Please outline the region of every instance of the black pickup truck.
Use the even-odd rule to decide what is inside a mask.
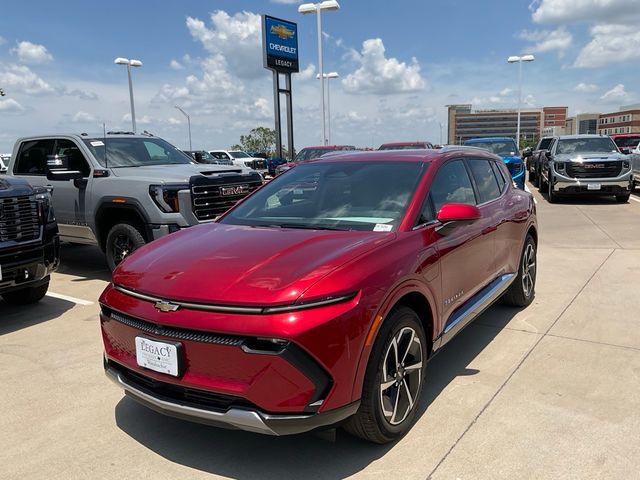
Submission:
[[[529,173],[529,180],[534,186],[538,187],[539,185],[540,174],[544,157],[549,150],[554,137],[542,137],[538,143],[534,150],[526,149],[523,153],[523,157],[526,162],[526,167]]]
[[[24,180],[2,175],[0,179],[0,295],[8,304],[27,304],[36,302],[43,298],[48,290],[50,275],[59,265],[59,242],[58,229],[51,204],[49,192],[45,188],[34,189]]]

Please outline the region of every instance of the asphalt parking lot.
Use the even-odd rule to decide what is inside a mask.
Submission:
[[[537,293],[534,303],[523,311],[495,305],[471,325],[428,365],[428,384],[416,425],[399,443],[385,446],[370,445],[339,432],[334,442],[313,434],[279,438],[211,428],[161,416],[127,399],[103,374],[97,298],[110,277],[103,257],[94,247],[64,246],[62,267],[53,277],[49,295],[37,306],[19,309],[0,302],[0,402],[0,478],[133,478],[137,479],[200,478],[379,478],[383,475],[399,478],[637,478],[640,470],[640,306],[640,191],[626,204],[616,204],[613,199],[579,199],[551,205],[536,191],[540,232]]]

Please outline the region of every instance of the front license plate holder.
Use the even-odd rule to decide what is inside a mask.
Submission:
[[[587,190],[589,190],[596,191],[601,190],[601,184],[599,183],[588,183],[587,186]]]
[[[182,373],[182,344],[155,340],[144,337],[135,336],[136,354],[136,361],[138,365],[144,368],[175,377],[179,377]]]

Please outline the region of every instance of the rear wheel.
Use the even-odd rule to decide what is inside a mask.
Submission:
[[[145,244],[146,242],[138,227],[129,223],[120,223],[113,226],[108,233],[106,241],[106,256],[108,265],[110,270],[114,270],[128,255]]]
[[[411,309],[406,307],[400,307],[393,310],[383,324],[373,347],[367,368],[359,410],[343,428],[350,433],[369,441],[382,444],[393,441],[405,434],[413,423],[422,390],[427,354],[427,343],[424,331],[417,314]]]
[[[529,182],[531,182],[535,187],[537,179],[537,175],[535,171],[530,169],[529,172]]]
[[[35,303],[41,300],[47,294],[49,283],[49,277],[47,277],[45,283],[35,286],[28,287],[4,293],[2,296],[7,303],[15,305],[25,305]]]
[[[535,293],[535,288],[537,269],[537,247],[531,235],[529,233],[526,238],[521,257],[517,277],[510,286],[503,297],[503,302],[509,305],[519,307],[528,306],[533,300]]]

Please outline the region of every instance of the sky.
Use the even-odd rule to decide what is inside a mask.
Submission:
[[[0,86],[7,95],[0,98],[0,153],[10,153],[17,138],[26,135],[69,132],[101,132],[104,124],[107,130],[131,130],[131,122],[126,69],[112,62],[117,57],[141,59],[143,66],[132,70],[138,131],[146,130],[182,148],[188,147],[187,119],[174,107],[179,104],[191,117],[193,149],[228,148],[255,126],[274,127],[272,74],[262,66],[260,14],[267,14],[298,23],[300,72],[293,75],[294,134],[296,148],[321,144],[320,84],[316,78],[318,61],[316,16],[297,13],[297,0],[183,0],[176,2],[110,0],[106,2],[67,0],[63,2],[25,0],[2,4],[0,19]],[[518,66],[506,63],[507,56],[532,53],[537,60],[523,65],[522,101],[529,106],[568,105],[570,114],[616,111],[620,106],[640,102],[640,0],[340,0],[340,10],[323,14],[324,72],[338,72],[339,78],[331,81],[331,143],[368,147],[391,141],[428,140],[438,144],[446,133],[446,104],[471,102],[476,109],[515,108],[518,96]]]

